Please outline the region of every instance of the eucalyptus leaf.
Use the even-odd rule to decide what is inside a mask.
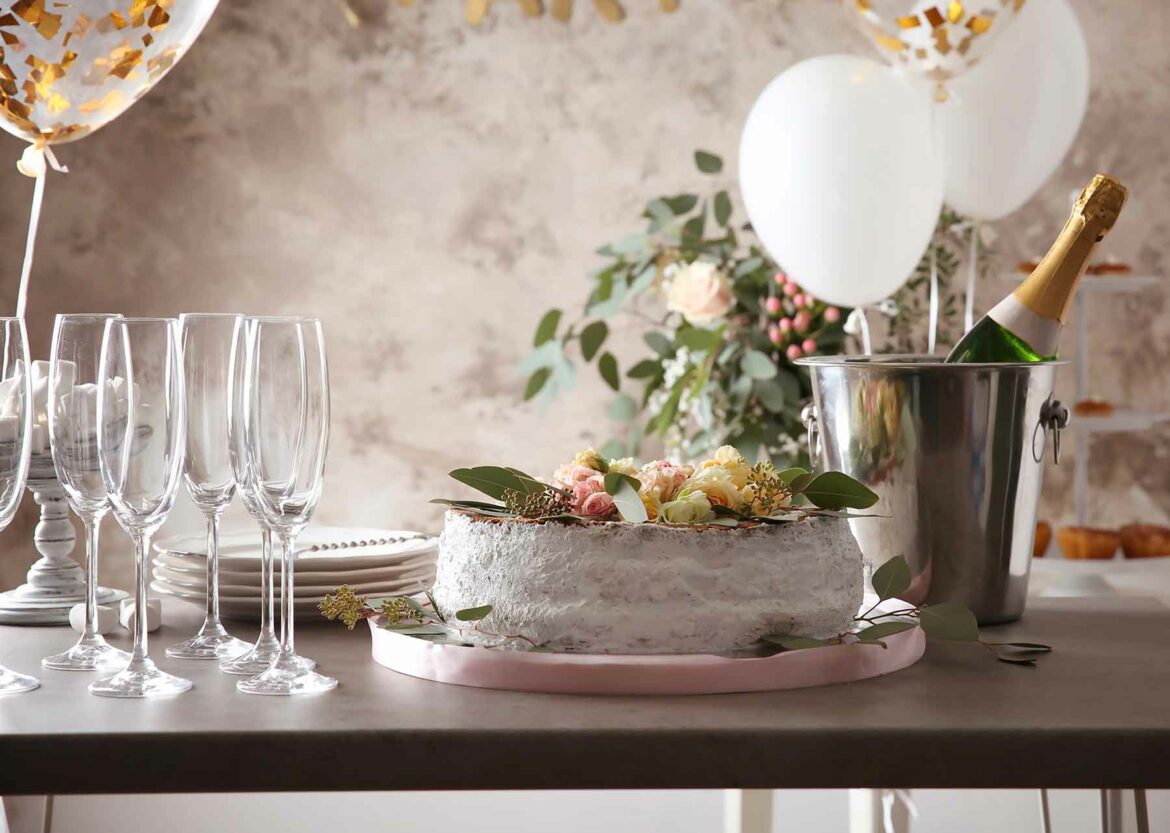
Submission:
[[[872,577],[872,584],[875,592],[882,601],[901,596],[911,585],[912,577],[909,566],[905,558],[899,555],[888,560],[875,570]]]
[[[600,454],[607,459],[619,459],[626,456],[626,446],[619,440],[615,439],[611,439],[604,444],[600,450]]]
[[[750,274],[764,266],[765,262],[762,257],[754,256],[741,261],[735,268],[732,274],[734,278],[739,278]]]
[[[618,422],[628,422],[634,419],[637,413],[638,407],[634,399],[627,394],[621,394],[611,403],[608,409],[608,415],[611,420]]]
[[[809,474],[806,469],[799,467],[791,467],[777,471],[777,475],[783,484],[789,487],[797,477]]]
[[[529,374],[542,367],[553,367],[559,362],[563,360],[563,354],[561,344],[555,340],[549,340],[532,350],[519,364],[520,373]]]
[[[460,610],[455,613],[455,618],[461,621],[479,621],[485,619],[493,610],[493,605],[483,605]]]
[[[613,354],[608,351],[601,356],[598,362],[598,369],[602,378],[612,389],[616,391],[620,390],[620,374],[617,361]]]
[[[895,634],[910,630],[918,626],[916,622],[900,621],[891,621],[876,624],[857,632],[855,636],[861,641],[866,642],[876,641]]]
[[[841,472],[829,471],[818,475],[800,491],[809,501],[819,508],[837,510],[849,508],[864,509],[873,506],[878,500],[878,495],[857,480]]]
[[[661,362],[647,359],[639,362],[632,367],[627,373],[627,377],[636,379],[641,378],[648,378],[657,375],[661,372]]]
[[[932,638],[961,641],[977,641],[979,637],[978,626],[975,616],[967,607],[955,602],[941,602],[943,603],[921,607],[919,614],[919,621],[926,635]]]
[[[734,528],[739,526],[739,519],[736,517],[718,517],[708,522],[711,525],[730,527]]]
[[[704,212],[689,219],[683,224],[682,231],[683,241],[692,246],[697,246],[703,237],[706,223],[705,214]]]
[[[753,379],[757,380],[770,379],[776,376],[777,370],[774,362],[764,353],[754,349],[749,349],[743,355],[740,365],[744,374]]]
[[[524,401],[529,401],[539,393],[544,387],[552,373],[551,367],[544,367],[536,370],[529,378],[526,385],[523,397]]]
[[[652,263],[641,270],[629,284],[629,295],[636,295],[642,293],[652,285],[657,276],[658,272],[657,264]]]
[[[435,498],[428,503],[444,505],[454,508],[458,508],[478,512],[484,512],[493,514],[508,515],[513,514],[507,511],[505,506],[478,501],[464,500],[456,500]]]
[[[616,472],[607,472],[604,477],[604,484],[606,492],[610,494],[623,520],[632,523],[640,523],[648,520],[647,512],[639,494],[640,482],[632,476]]]
[[[675,351],[672,340],[662,333],[657,331],[647,331],[643,336],[644,342],[659,355],[664,357],[673,355]]]
[[[525,494],[534,494],[546,490],[546,486],[530,476],[506,468],[493,466],[454,469],[449,474],[452,478],[492,497],[502,501],[506,492],[512,490]]]
[[[781,386],[773,379],[755,379],[753,389],[760,402],[765,408],[774,413],[782,413],[787,403],[787,399]]]
[[[671,197],[662,199],[676,215],[682,215],[687,213],[694,209],[698,202],[698,195],[690,194],[681,194]]]
[[[761,637],[761,641],[778,646],[786,650],[799,650],[823,647],[833,644],[829,640],[798,636],[780,635],[766,635]]]
[[[410,636],[433,635],[450,635],[450,631],[448,627],[442,624],[421,624],[393,623],[386,622],[378,626],[382,629]]]
[[[723,165],[723,161],[719,156],[704,150],[696,150],[694,153],[694,159],[696,166],[700,172],[707,174],[716,174],[721,172]]]
[[[722,345],[722,333],[717,330],[709,330],[697,327],[689,327],[679,331],[676,337],[676,342],[680,345],[694,351],[709,352]]]
[[[581,347],[582,355],[586,361],[591,361],[598,351],[609,333],[608,325],[603,321],[598,320],[591,323],[583,329],[579,338]]]
[[[562,311],[558,309],[550,309],[542,318],[538,325],[534,338],[533,346],[537,347],[554,338],[562,315]]]
[[[724,190],[717,193],[714,199],[713,208],[714,217],[717,223],[721,226],[726,226],[730,218],[732,211],[732,205],[728,192]]]
[[[802,470],[802,472],[795,475],[792,479],[787,482],[787,486],[794,496],[801,494],[804,488],[816,478],[816,474]]]

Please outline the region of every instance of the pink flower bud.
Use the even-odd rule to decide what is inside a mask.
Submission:
[[[778,345],[784,341],[785,335],[781,328],[775,325],[769,327],[767,332],[769,340],[774,344]]]
[[[799,292],[799,286],[793,282],[789,281],[783,285],[783,293],[788,296],[792,296]]]
[[[786,351],[786,355],[789,360],[796,360],[802,356],[802,351],[800,346],[796,344],[790,344]]]
[[[791,300],[794,307],[798,308],[806,306],[806,297],[803,293],[798,293],[792,296]]]
[[[793,323],[794,329],[798,332],[802,333],[808,330],[811,324],[811,315],[805,310],[801,310],[794,315]]]
[[[780,298],[773,296],[769,296],[765,301],[765,308],[768,313],[772,315],[778,315],[782,309]]]
[[[783,317],[778,322],[778,326],[781,332],[786,333],[790,332],[793,327],[793,322],[791,318]]]
[[[823,315],[827,323],[835,323],[839,321],[841,316],[840,308],[830,306],[825,309]]]
[[[801,345],[802,349],[804,353],[814,353],[817,349],[817,342],[810,338],[804,340]]]
[[[788,278],[787,274],[782,271],[779,271],[774,274],[774,282],[778,285],[783,286],[788,282]]]

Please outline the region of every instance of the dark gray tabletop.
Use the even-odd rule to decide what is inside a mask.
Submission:
[[[66,646],[74,636],[69,629],[0,627],[0,663],[41,678],[41,690],[0,699],[0,794],[395,789],[975,787],[1170,787],[1170,609],[1132,599],[1091,610],[1055,602],[1034,603],[1023,623],[994,631],[996,638],[1049,642],[1058,649],[1035,669],[1007,666],[976,646],[934,643],[916,666],[891,676],[843,686],[775,693],[655,698],[542,695],[460,688],[403,677],[372,662],[368,632],[315,623],[298,628],[298,648],[342,681],[337,691],[308,699],[243,696],[212,664],[165,659],[161,649],[193,632],[199,613],[190,605],[167,600],[166,627],[151,638],[160,666],[194,679],[195,691],[164,701],[121,701],[93,697],[85,690],[94,675],[40,669],[39,658]]]

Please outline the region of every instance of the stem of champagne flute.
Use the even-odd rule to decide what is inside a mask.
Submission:
[[[282,583],[281,616],[282,621],[281,634],[281,655],[288,657],[295,655],[294,630],[294,550],[295,534],[281,530],[280,537],[282,548]]]
[[[136,578],[135,601],[135,617],[134,640],[128,671],[142,671],[148,662],[147,572],[147,557],[150,535],[144,532],[139,532],[134,537]]]
[[[88,641],[97,636],[97,589],[99,584],[98,577],[98,549],[101,515],[89,515],[82,518],[85,536],[86,556],[86,594],[85,623],[83,633],[83,641]]]
[[[207,562],[206,585],[206,610],[203,628],[211,627],[218,628],[220,624],[219,608],[218,552],[220,512],[213,510],[207,514]]]
[[[262,524],[262,601],[261,638],[268,636],[274,637],[274,557],[272,546],[272,533],[267,525]]]

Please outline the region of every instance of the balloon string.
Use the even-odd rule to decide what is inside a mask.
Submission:
[[[978,272],[978,254],[979,220],[974,220],[971,225],[970,234],[969,269],[966,291],[964,321],[964,331],[970,330],[974,324],[974,307],[975,285]]]
[[[46,177],[48,167],[62,173],[68,173],[68,168],[58,162],[51,148],[39,141],[27,147],[16,167],[20,172],[35,179],[35,183],[25,250],[17,298],[16,317],[23,319],[27,305],[27,297],[40,214],[43,202]]]
[[[940,304],[937,265],[937,249],[932,241],[930,248],[930,280],[929,313],[928,354],[934,354],[936,348],[938,327],[939,310]]]
[[[870,331],[869,325],[865,309],[859,306],[855,311],[857,315],[857,320],[861,336],[863,352],[864,355],[872,355],[872,351]]]

